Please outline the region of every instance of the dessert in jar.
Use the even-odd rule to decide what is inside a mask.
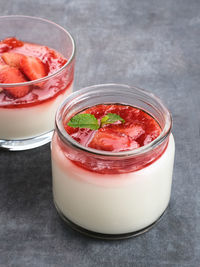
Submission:
[[[37,147],[50,141],[54,127],[54,121],[56,110],[61,103],[72,91],[74,75],[74,53],[75,47],[74,42],[71,36],[66,30],[52,22],[38,18],[22,16],[9,16],[7,17],[0,17],[0,25],[2,30],[0,36],[0,133],[0,147],[12,150],[22,150]],[[33,31],[29,30],[34,27]]]
[[[160,219],[167,207],[170,199],[175,147],[173,136],[171,132],[172,119],[168,110],[156,96],[138,88],[115,84],[103,84],[82,89],[69,96],[58,110],[56,117],[56,127],[52,142],[52,162],[53,192],[54,202],[60,216],[73,228],[79,231],[95,237],[111,239],[123,238],[136,235],[149,229]]]

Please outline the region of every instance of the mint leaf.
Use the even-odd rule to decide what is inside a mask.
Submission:
[[[91,114],[86,114],[87,113],[83,114],[78,114],[71,118],[67,125],[74,128],[88,128],[92,130],[96,130],[99,129],[100,125],[99,127],[98,121],[95,117],[95,116]]]
[[[124,124],[125,120],[118,115],[114,113],[108,113],[108,114],[104,116],[101,120],[101,127],[106,124],[110,124],[114,123],[118,121],[122,121]]]

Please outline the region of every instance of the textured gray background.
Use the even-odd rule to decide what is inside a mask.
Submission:
[[[200,87],[200,1],[196,0],[141,0],[110,0],[106,1],[78,0],[74,1],[54,0],[20,0],[10,1],[0,0],[1,15],[20,14],[38,16],[52,20],[68,29],[73,35],[77,44],[76,76],[75,89],[94,84],[110,82],[124,83],[148,89],[163,99],[173,114],[174,122],[173,132],[176,140],[176,157],[171,201],[168,211],[158,225],[149,232],[134,239],[113,242],[93,240],[64,227],[56,212],[52,200],[50,154],[49,144],[31,151],[12,153],[0,152],[0,266],[103,266],[134,266],[138,267],[153,266],[200,266],[200,166],[200,129]]]

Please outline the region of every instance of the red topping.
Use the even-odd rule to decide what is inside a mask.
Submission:
[[[5,66],[1,66],[0,73],[0,83],[22,83],[27,81],[24,77],[23,75],[17,68],[13,67]],[[20,86],[16,87],[6,87],[5,90],[11,95],[16,98],[22,97],[26,95],[29,91],[29,87],[27,86]]]
[[[84,146],[100,150],[116,152],[133,150],[143,146],[151,142],[161,134],[161,129],[158,123],[148,114],[146,112],[131,106],[127,106],[118,104],[112,104],[108,105],[99,105],[89,108],[81,113],[88,113],[92,114],[100,121],[102,117],[109,113],[115,113],[125,120],[125,123],[118,121],[113,124],[108,124],[97,130],[92,130],[84,128],[73,128],[67,125],[68,121],[63,121],[63,123],[67,132],[71,137]],[[103,174],[117,174],[132,172],[139,170],[155,162],[164,152],[167,146],[168,138],[154,149],[138,156],[131,156],[124,158],[103,157],[74,149],[67,145],[63,144],[59,137],[58,138],[59,145],[65,156],[75,164],[80,167],[87,170]]]
[[[18,68],[18,71],[12,71],[11,76],[12,83],[19,83],[20,78],[20,82],[39,79],[58,71],[67,61],[63,56],[56,51],[46,46],[30,43],[23,42],[12,37],[0,41],[0,65],[7,65]],[[57,97],[59,94],[63,94],[69,87],[73,80],[73,62],[70,68],[63,69],[63,72],[45,82],[35,83],[29,87],[24,87],[28,93],[17,93],[11,92],[12,89],[8,89],[0,88],[0,107],[11,108],[16,107],[18,108],[40,104],[43,102],[50,101]],[[14,76],[18,77],[16,81],[13,80]],[[2,79],[5,80],[10,80],[10,77]],[[21,87],[18,91],[22,92]],[[1,81],[0,81],[0,83],[6,83]],[[12,73],[15,72],[16,76]],[[5,76],[3,73],[1,76]]]
[[[143,111],[136,108],[130,106],[120,105],[114,104],[116,105],[99,105],[89,108],[82,113],[89,113],[94,115],[99,120],[103,117],[108,113],[113,113],[117,114],[122,117],[125,121],[125,123],[119,122],[119,121],[113,124],[109,124],[105,125],[97,131],[93,131],[88,129],[73,128],[65,124],[65,129],[76,141],[85,146],[101,150],[117,152],[122,151],[135,149],[145,145],[151,142],[160,135],[161,129],[157,122],[149,115]]]
[[[2,55],[2,59],[3,59],[5,63],[12,67],[16,67],[18,68],[20,67],[20,63],[21,59],[25,57],[24,55],[17,53],[3,53]]]
[[[31,80],[36,80],[44,77],[48,74],[46,74],[45,66],[42,61],[38,58],[29,56],[25,56],[21,59],[20,64],[21,69],[26,76]]]

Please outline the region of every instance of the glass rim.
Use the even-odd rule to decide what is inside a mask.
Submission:
[[[55,129],[57,129],[60,138],[66,143],[66,142],[75,148],[85,152],[99,156],[115,157],[119,158],[127,156],[127,157],[132,156],[137,156],[146,153],[160,145],[167,138],[171,132],[172,126],[172,116],[167,108],[160,99],[153,94],[143,89],[133,86],[122,84],[108,83],[110,84],[102,84],[94,85],[77,90],[79,91],[74,92],[68,96],[58,109],[56,113],[55,122]],[[94,149],[89,147],[85,147],[73,139],[65,130],[63,124],[63,116],[67,108],[67,104],[74,100],[79,96],[84,96],[84,93],[88,93],[89,89],[94,93],[94,89],[107,87],[110,86],[114,87],[118,86],[128,89],[134,89],[135,91],[144,93],[147,96],[155,100],[163,109],[166,114],[165,119],[165,124],[159,136],[148,144],[143,146],[136,149],[123,151],[119,152],[113,152],[101,150]]]
[[[22,18],[35,20],[42,21],[55,26],[60,29],[68,35],[72,43],[72,52],[70,57],[68,61],[58,70],[56,72],[42,78],[36,80],[19,83],[0,83],[0,87],[4,88],[7,87],[14,87],[23,86],[34,85],[34,84],[46,81],[56,76],[60,73],[71,63],[75,56],[76,50],[76,46],[75,41],[73,37],[70,32],[65,29],[65,28],[54,22],[50,20],[38,17],[33,16],[17,15],[9,15],[5,16],[0,16],[0,20],[6,18],[10,19],[15,18]]]

